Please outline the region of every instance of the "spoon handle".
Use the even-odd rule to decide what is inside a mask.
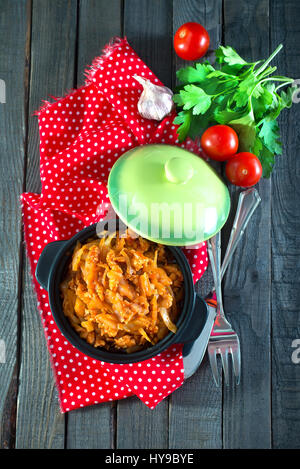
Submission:
[[[230,236],[226,251],[224,257],[221,269],[221,278],[222,278],[235,251],[237,246],[243,235],[246,227],[255,210],[261,201],[258,191],[254,188],[250,188],[240,193],[238,205]]]
[[[215,289],[217,300],[217,315],[223,316],[224,314],[223,310],[222,295],[221,283],[222,279],[221,274],[221,232],[219,231],[218,233],[208,240],[208,252],[214,281]]]

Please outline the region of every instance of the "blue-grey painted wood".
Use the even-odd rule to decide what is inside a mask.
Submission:
[[[179,389],[174,392],[170,398],[169,448],[222,448],[222,434],[221,430],[222,414],[222,390],[215,387],[208,361],[205,357],[198,371]],[[221,40],[222,2],[218,0],[207,2],[174,0],[173,17],[173,35],[180,25],[188,21],[196,21],[204,25],[210,36],[210,48],[216,48]],[[198,289],[204,297],[210,291],[211,281],[211,274],[209,270],[199,281]],[[174,55],[174,71],[173,80],[175,76],[175,71],[181,67],[191,64]]]
[[[1,295],[0,340],[4,338],[6,346],[6,363],[0,363],[0,447],[35,448],[128,448],[270,448],[299,448],[300,414],[300,365],[292,362],[292,341],[299,338],[299,226],[298,141],[299,109],[297,105],[282,114],[280,120],[284,154],[278,158],[271,181],[263,181],[257,186],[263,201],[253,217],[224,280],[225,310],[241,338],[243,375],[240,387],[233,389],[216,389],[206,357],[197,373],[152,412],[136,398],[82,409],[70,413],[67,418],[60,413],[51,367],[24,250],[20,253],[21,227],[18,195],[24,190],[40,192],[38,120],[31,115],[49,95],[59,96],[83,81],[83,71],[111,36],[122,34],[121,20],[124,13],[123,32],[141,57],[168,86],[175,85],[175,70],[184,63],[172,53],[173,32],[185,21],[200,21],[210,32],[213,49],[221,41],[234,47],[247,59],[264,57],[282,41],[286,48],[275,60],[279,73],[300,78],[298,56],[300,10],[297,0],[247,0],[213,0],[209,2],[192,0],[119,0],[106,4],[99,0],[2,0],[0,19],[0,78],[6,81],[7,104],[0,104],[1,247]],[[209,271],[203,277],[198,287],[203,295],[211,289],[211,277]],[[225,242],[230,228],[230,222],[222,234]],[[234,203],[237,194],[232,190]]]
[[[300,105],[296,102],[289,111],[283,111],[280,117],[280,125],[283,147],[283,156],[277,157],[274,174],[272,176],[272,324],[272,442],[274,448],[300,448],[300,363],[296,363],[292,360],[293,342],[300,339],[300,290],[299,286],[300,270],[299,255],[300,239],[299,184],[300,168],[299,164],[300,152],[299,148],[300,136],[299,124],[300,116]],[[275,49],[280,42],[284,45],[284,49],[276,58],[274,63],[278,68],[278,73],[300,79],[299,49],[300,33],[299,27],[300,5],[297,0],[291,0],[284,2],[274,0],[270,5],[271,43],[271,50]],[[300,99],[298,93],[295,99]]]
[[[10,448],[14,446],[17,386],[19,362],[18,355],[18,343],[19,303],[21,284],[19,280],[20,259],[21,223],[20,217],[19,196],[23,186],[24,158],[25,154],[24,143],[26,132],[24,97],[24,90],[26,54],[26,28],[27,24],[26,1],[12,2],[8,0],[1,2],[0,27],[0,83],[1,91],[0,114],[0,227],[1,234],[0,269],[0,306],[1,310],[0,321],[1,356],[0,365],[0,448]]]
[[[122,17],[121,0],[116,0],[111,3],[109,8],[107,8],[107,2],[103,0],[80,0],[79,7],[78,30],[78,39],[77,86],[81,85],[84,81],[84,72],[92,62],[94,58],[100,55],[104,46],[115,36],[120,36],[122,31]],[[77,448],[75,449],[87,448],[91,449],[104,448],[109,448],[114,446],[116,425],[115,418],[115,410],[116,404],[108,402],[95,406],[77,410],[68,414],[67,426],[66,445],[68,449]]]
[[[26,181],[26,191],[40,192],[39,161],[39,136],[37,118],[31,114],[40,107],[43,99],[48,99],[50,95],[55,96],[61,96],[69,89],[73,87],[74,79],[77,12],[77,5],[76,0],[62,0],[55,2],[50,2],[46,0],[33,0],[32,5],[32,13],[30,55],[30,71],[28,133],[28,151]],[[24,279],[22,317],[22,339],[20,379],[18,398],[18,404],[16,448],[63,448],[65,436],[65,418],[60,412],[54,380],[37,306],[35,295],[31,283],[31,275],[26,261],[24,268]]]
[[[85,78],[84,71],[91,65],[94,58],[100,55],[105,45],[114,37],[122,35],[122,21],[123,17],[122,0],[115,0],[108,5],[104,0],[79,0],[78,19],[78,35],[77,40],[78,44],[77,53],[77,87],[84,83]]]
[[[238,247],[224,280],[224,309],[233,327],[239,334],[241,345],[242,369],[241,384],[234,389],[224,386],[223,409],[223,448],[269,448],[271,444],[271,399],[270,392],[271,380],[270,344],[271,312],[270,302],[271,288],[271,262],[270,249],[271,203],[270,199],[271,189],[270,181],[264,179],[257,186],[262,201],[248,225],[243,239]],[[224,44],[233,46],[245,59],[256,60],[269,56],[269,0],[249,1],[227,0],[224,4]],[[239,191],[231,186],[231,193],[234,207],[236,205]]]
[[[141,0],[126,0],[124,3],[124,34],[128,39],[131,45],[152,70],[166,86],[171,86],[172,82],[172,58],[173,48],[172,25],[173,4],[172,0],[157,0],[153,1]]]
[[[172,68],[172,0],[160,0],[153,2],[145,0],[126,0],[124,10],[124,32],[130,44],[151,69],[167,86],[171,84]],[[117,411],[117,448],[168,448],[168,400],[164,400],[153,410],[149,410],[137,397],[118,402]]]

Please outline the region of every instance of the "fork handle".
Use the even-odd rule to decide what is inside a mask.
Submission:
[[[214,281],[217,300],[217,315],[224,317],[223,304],[222,298],[221,279],[222,281],[221,274],[221,234],[220,230],[217,234],[208,240],[208,250]]]
[[[224,274],[233,255],[235,251],[237,246],[243,235],[246,227],[255,210],[261,201],[258,191],[254,188],[250,188],[241,192],[239,196],[239,200],[236,213],[227,247],[224,257],[221,269],[221,278],[223,278]]]

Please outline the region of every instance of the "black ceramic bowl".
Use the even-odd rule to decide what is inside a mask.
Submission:
[[[146,360],[158,354],[173,344],[193,342],[201,335],[208,317],[207,305],[203,299],[195,292],[191,270],[187,260],[181,249],[177,247],[167,246],[180,268],[184,278],[184,299],[181,311],[176,322],[177,328],[177,334],[171,332],[156,344],[145,349],[131,354],[116,352],[110,352],[103,348],[96,348],[81,338],[71,325],[63,311],[60,290],[60,285],[65,276],[74,249],[77,241],[84,243],[90,238],[96,236],[96,223],[82,230],[69,240],[57,241],[48,244],[44,249],[37,264],[36,273],[36,278],[40,285],[48,291],[51,310],[55,321],[61,332],[70,343],[79,350],[95,359],[101,360],[105,362],[124,364]]]

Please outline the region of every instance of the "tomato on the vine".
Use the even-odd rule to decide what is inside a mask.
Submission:
[[[262,166],[259,159],[253,154],[249,152],[240,152],[233,156],[226,164],[225,171],[227,179],[233,184],[238,186],[245,187],[250,187],[256,184],[260,179],[262,175]]]
[[[225,161],[235,154],[237,152],[239,143],[238,137],[235,131],[230,127],[226,125],[214,125],[205,130],[201,138],[201,145],[203,150],[208,157],[214,160],[221,161]]]
[[[183,59],[191,61],[196,60],[204,56],[208,49],[210,41],[209,35],[205,28],[201,24],[194,22],[188,22],[179,27],[179,28],[176,32],[174,38],[174,48],[177,55]]]

